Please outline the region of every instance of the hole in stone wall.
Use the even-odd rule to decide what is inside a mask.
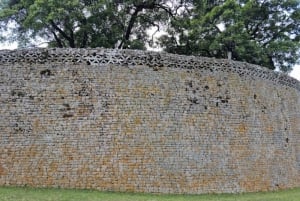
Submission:
[[[63,118],[69,118],[75,116],[72,114],[63,114]]]
[[[290,142],[289,141],[289,138],[286,138],[286,143]]]
[[[188,85],[189,87],[193,87],[193,85],[192,81],[189,81],[185,84]]]
[[[267,107],[265,106],[264,106],[262,108],[262,113],[266,113],[265,110],[266,112]]]
[[[51,77],[49,76],[53,75],[51,71],[48,69],[40,71],[41,78],[42,77]]]
[[[255,100],[257,97],[257,95],[255,93],[253,97],[254,97]]]
[[[208,88],[210,87],[206,85],[204,88],[206,90],[210,89]]]
[[[85,62],[88,64],[86,65],[91,65],[91,62],[89,61]]]
[[[77,70],[73,70],[72,73],[72,75],[73,77],[78,76],[78,71]]]
[[[67,103],[65,103],[63,104],[64,108],[63,110],[66,111],[67,110],[71,110],[71,108],[69,104]]]
[[[25,92],[13,90],[11,93],[12,96],[25,97],[26,93],[25,95]]]
[[[188,98],[189,101],[194,104],[199,104],[200,103],[198,99],[195,97],[191,98]]]
[[[87,86],[82,86],[82,87],[78,93],[79,96],[90,96],[90,91]]]

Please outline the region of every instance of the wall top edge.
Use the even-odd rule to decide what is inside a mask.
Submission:
[[[31,64],[34,63],[38,64],[57,63],[81,64],[102,66],[109,64],[134,66],[141,65],[145,65],[153,68],[157,70],[164,67],[190,69],[206,69],[212,71],[234,72],[244,77],[254,77],[271,81],[275,84],[291,87],[299,91],[300,91],[300,82],[294,78],[280,72],[276,72],[260,66],[252,64],[230,60],[193,56],[179,55],[162,52],[145,51],[137,50],[128,50],[96,48],[86,49],[64,48],[31,48],[33,49],[0,50],[0,65],[8,65],[18,63],[27,63]]]

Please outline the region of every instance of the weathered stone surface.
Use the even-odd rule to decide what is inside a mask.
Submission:
[[[0,51],[0,185],[21,185],[72,188],[90,188],[103,190],[170,193],[194,193],[263,191],[300,186],[300,83],[293,78],[246,63],[197,57],[187,57],[162,53],[122,50],[90,49],[31,49],[33,50]]]

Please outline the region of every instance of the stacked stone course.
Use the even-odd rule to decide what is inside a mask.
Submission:
[[[133,66],[144,65],[155,68],[156,70],[161,67],[192,69],[200,69],[213,71],[230,72],[238,73],[240,76],[257,77],[264,79],[270,80],[278,84],[289,86],[300,90],[300,85],[297,80],[281,73],[275,72],[259,66],[246,63],[227,60],[214,59],[202,57],[188,56],[154,52],[148,52],[136,50],[127,50],[105,49],[100,48],[96,49],[61,49],[27,49],[11,51],[7,50],[2,50],[0,56],[0,63],[6,64],[23,62],[28,63],[38,63],[42,64],[49,63],[58,63],[79,64],[96,65],[100,66],[109,64]]]
[[[300,187],[300,83],[289,76],[246,63],[208,58],[129,50],[89,49],[31,49],[27,50],[0,51],[0,185],[97,189],[101,190],[166,193],[193,193],[262,191]]]

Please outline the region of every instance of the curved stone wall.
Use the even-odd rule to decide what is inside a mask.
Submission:
[[[283,74],[273,72],[260,67],[246,63],[197,57],[190,57],[161,53],[126,50],[88,49],[30,49],[13,51],[0,51],[0,180],[0,185],[76,188],[88,188],[104,190],[166,193],[193,193],[262,191],[296,187],[300,185],[300,82]]]

